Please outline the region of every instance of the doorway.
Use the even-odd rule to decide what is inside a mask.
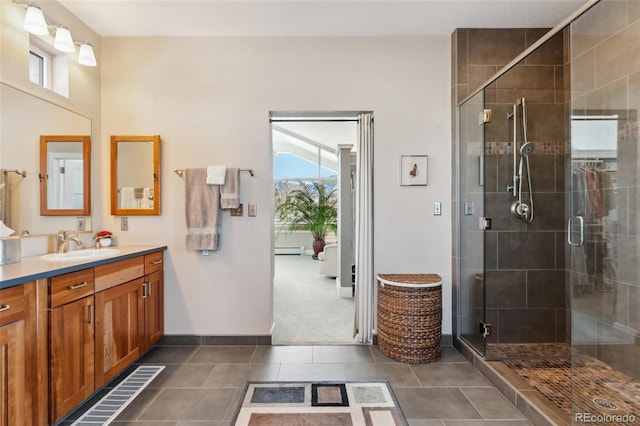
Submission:
[[[271,134],[274,159],[273,168],[274,202],[275,208],[273,228],[274,235],[273,320],[272,342],[276,345],[293,344],[352,344],[357,342],[354,336],[354,319],[356,308],[352,268],[356,257],[354,246],[356,199],[356,152],[359,142],[360,126],[359,113],[288,112],[271,114]],[[326,232],[323,250],[314,250],[314,235],[305,222],[293,220],[278,211],[278,206],[288,195],[305,190],[315,198],[332,197],[336,205],[335,228]]]

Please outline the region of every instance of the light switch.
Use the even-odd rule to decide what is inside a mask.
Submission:
[[[256,217],[257,215],[257,207],[255,203],[250,203],[248,206],[248,216],[251,217]]]

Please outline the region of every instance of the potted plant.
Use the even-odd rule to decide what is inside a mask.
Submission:
[[[113,235],[110,231],[103,230],[96,233],[95,238],[96,242],[102,247],[107,247],[111,245],[112,241],[111,239]]]
[[[337,192],[335,188],[329,191],[324,184],[299,182],[293,189],[289,184],[284,190],[277,193],[276,210],[277,217],[285,223],[285,228],[291,231],[299,229],[305,229],[311,232],[314,239],[313,243],[314,259],[324,249],[325,237],[329,231],[337,232]]]

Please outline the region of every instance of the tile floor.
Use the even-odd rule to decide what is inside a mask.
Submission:
[[[230,425],[247,381],[329,381],[388,380],[408,421],[411,426],[453,426],[526,425],[531,424],[518,413],[496,389],[479,374],[454,347],[443,347],[443,355],[436,363],[413,365],[396,362],[386,357],[374,346],[156,346],[136,364],[166,365],[165,369],[118,417],[113,425],[179,426],[196,425],[226,426]],[[74,413],[66,424],[81,413]]]

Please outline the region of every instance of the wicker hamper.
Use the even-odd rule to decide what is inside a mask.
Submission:
[[[437,359],[441,352],[442,294],[442,281],[440,276],[435,274],[379,274],[378,279],[378,346],[381,352],[390,358],[401,362],[414,363],[424,363]]]

